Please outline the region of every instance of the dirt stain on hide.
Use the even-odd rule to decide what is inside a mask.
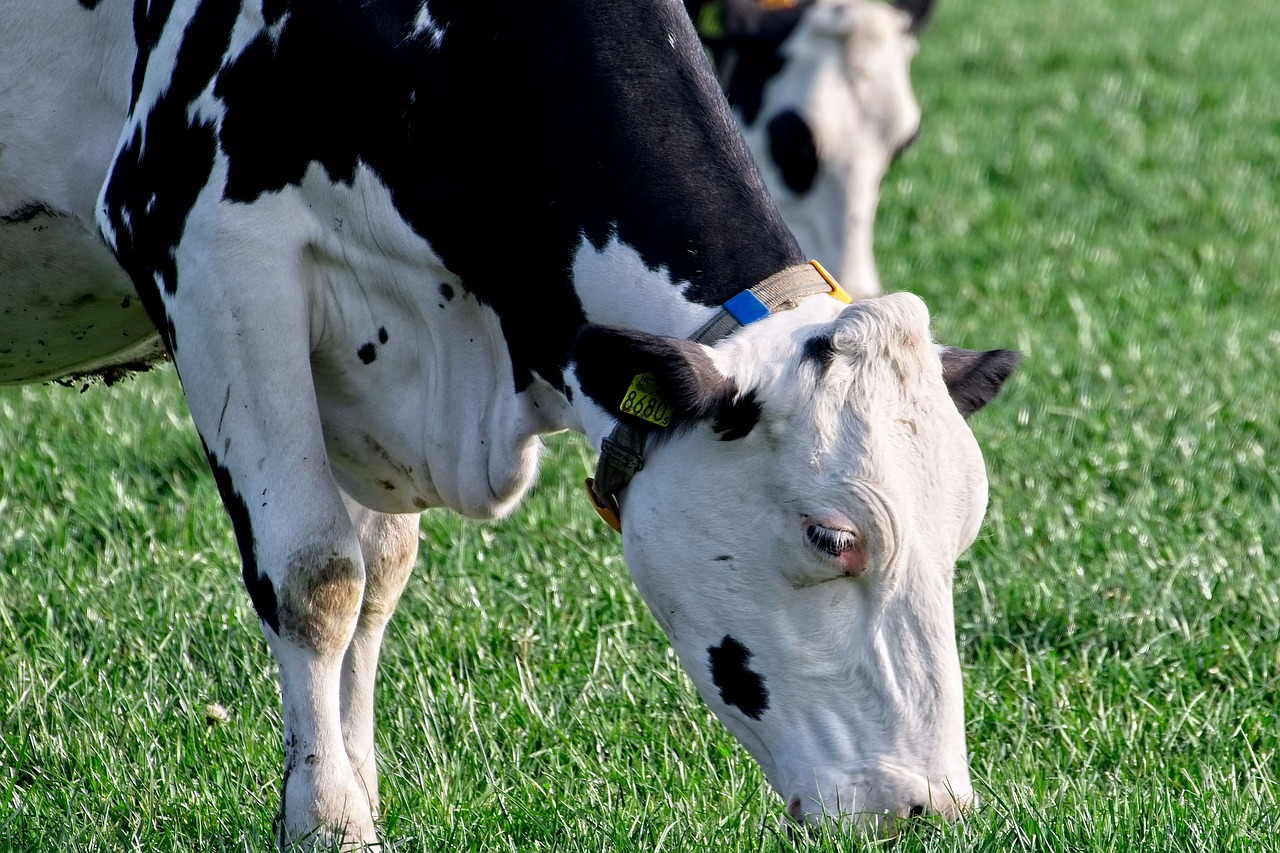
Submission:
[[[310,647],[322,655],[342,652],[348,644],[360,610],[364,585],[364,570],[359,563],[336,552],[330,547],[312,546],[298,551],[290,558],[286,577],[279,585],[279,611],[280,634]]]

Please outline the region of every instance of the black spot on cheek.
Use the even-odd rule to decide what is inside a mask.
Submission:
[[[832,335],[819,335],[807,340],[802,348],[801,361],[814,364],[819,370],[825,370],[835,358],[836,352]]]
[[[758,720],[769,706],[764,677],[750,670],[746,664],[753,655],[747,648],[729,635],[725,635],[720,645],[708,647],[709,666],[713,682],[719,690],[721,698],[726,704],[736,707],[749,717]]]
[[[733,559],[731,555],[719,555],[714,558],[714,561],[720,562],[721,561],[729,561]]]
[[[800,115],[791,110],[786,110],[774,117],[767,125],[771,156],[778,167],[787,186],[797,194],[807,193],[813,185],[818,169],[818,157],[815,143],[809,125]]]
[[[713,424],[713,430],[718,433],[721,441],[738,440],[749,435],[761,418],[762,412],[761,406],[753,391],[749,392],[721,406],[716,415]]]
[[[377,350],[375,345],[371,341],[360,347],[356,354],[364,364],[369,364],[376,360],[377,356]]]
[[[389,338],[388,334],[385,327],[380,327],[378,333],[378,341],[382,344],[386,344]]]
[[[451,301],[454,297],[454,290],[448,283],[441,283],[439,287],[439,292],[446,302]]]

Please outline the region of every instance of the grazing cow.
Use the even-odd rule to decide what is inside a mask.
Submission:
[[[685,0],[686,9],[696,22],[726,94],[769,189],[804,252],[828,263],[848,292],[861,299],[882,292],[874,258],[873,231],[880,184],[892,160],[915,139],[921,115],[910,81],[910,65],[917,49],[916,36],[932,14],[933,0],[894,0],[894,7],[877,0]]]
[[[575,428],[603,451],[591,492],[602,513],[618,525],[632,576],[704,700],[754,755],[798,822],[831,815],[874,828],[924,810],[953,816],[971,797],[951,596],[953,564],[976,536],[987,500],[984,461],[963,417],[990,400],[1013,368],[1013,354],[935,348],[924,303],[905,293],[854,303],[802,253],[768,197],[678,0],[171,0],[6,0],[0,12],[0,382],[117,375],[171,353],[240,548],[244,580],[280,673],[284,730],[281,836],[347,845],[375,841],[374,679],[382,635],[415,560],[417,513],[435,506],[483,519],[508,513],[535,478],[540,433]]]

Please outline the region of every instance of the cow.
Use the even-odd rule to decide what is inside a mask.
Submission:
[[[743,133],[785,221],[809,256],[824,259],[848,292],[860,299],[883,292],[874,257],[873,230],[881,183],[891,162],[916,139],[921,115],[910,80],[910,66],[917,49],[917,36],[932,15],[934,0],[895,0],[892,6],[877,0],[685,0]]]
[[[977,536],[988,494],[984,460],[965,418],[996,396],[1017,356],[935,346],[925,303],[906,293],[853,302],[830,274],[806,259],[769,198],[679,0],[6,0],[0,17],[0,382],[115,380],[170,356],[239,547],[243,580],[279,670],[283,725],[280,843],[351,847],[377,843],[378,789],[374,742],[374,680],[383,635],[417,556],[417,516],[435,506],[483,520],[508,514],[536,477],[540,434],[576,429],[602,452],[588,497],[617,529],[633,579],[701,697],[755,758],[797,825],[831,818],[875,833],[914,813],[956,815],[972,800],[951,592],[955,561]]]

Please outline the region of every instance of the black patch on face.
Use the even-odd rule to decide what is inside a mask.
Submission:
[[[378,333],[378,341],[382,344],[386,344],[389,338],[388,334],[385,327],[380,327]]]
[[[753,655],[747,648],[729,635],[725,635],[720,645],[708,647],[708,660],[713,682],[719,690],[721,698],[726,704],[736,707],[749,717],[758,721],[769,706],[764,677],[747,668],[747,662]]]
[[[225,198],[245,203],[298,182],[315,163],[336,183],[347,184],[365,166],[387,187],[398,214],[426,240],[472,296],[496,311],[511,355],[515,390],[524,390],[537,374],[560,388],[573,340],[586,319],[570,280],[574,252],[582,236],[599,249],[613,237],[636,249],[649,269],[666,268],[697,304],[714,305],[803,257],[770,200],[729,115],[687,18],[677,6],[616,3],[543,4],[435,3],[430,10],[444,38],[410,37],[421,3],[409,0],[293,2],[277,39],[260,32],[219,74],[213,91],[227,106],[217,140],[229,161]],[[520,145],[511,145],[511,127],[522,127]],[[278,0],[263,11],[272,20],[283,4]]]
[[[753,390],[735,398],[721,407],[715,416],[712,427],[722,441],[731,441],[743,438],[750,434],[762,416],[762,408]]]
[[[730,561],[733,559],[732,555],[719,555],[714,558],[714,561],[720,562],[725,561]]]
[[[243,580],[259,618],[275,632],[279,633],[279,620],[276,594],[269,578],[264,574],[259,573],[256,557],[256,546],[247,504],[233,486],[230,471],[219,462],[215,455],[209,452],[206,444],[205,451],[216,483],[226,510],[231,520],[241,555]]]
[[[370,342],[365,344],[358,349],[357,354],[361,361],[365,364],[371,364],[377,357],[377,351],[376,346]]]
[[[802,347],[801,358],[801,363],[811,363],[820,371],[825,371],[835,359],[837,353],[832,335],[819,335],[808,339]]]
[[[774,117],[768,123],[767,130],[771,158],[779,169],[788,188],[800,196],[812,189],[819,165],[817,150],[809,125],[795,110],[785,110]]]
[[[451,301],[454,297],[454,289],[447,283],[441,283],[439,287],[439,291],[443,299],[447,302]]]
[[[98,6],[101,0],[79,0],[79,4],[85,9],[92,10]]]

